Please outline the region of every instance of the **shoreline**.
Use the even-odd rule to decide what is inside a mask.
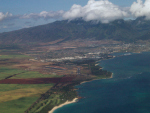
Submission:
[[[49,111],[47,112],[50,113],[54,113],[54,111],[66,105],[77,102],[78,98],[77,97],[75,98],[71,101],[69,101],[67,100],[66,102],[54,107]],[[91,79],[93,80],[85,81],[81,82],[80,85],[86,83],[86,82],[90,82],[96,80],[100,80],[98,79]],[[110,77],[111,78],[101,78],[104,79],[109,79],[113,78],[113,72]]]
[[[74,98],[72,101],[68,101],[68,99],[66,102],[54,107],[52,107],[54,108],[47,112],[50,113],[54,113],[55,110],[60,108],[66,105],[77,102],[78,98]],[[96,80],[100,80],[98,79],[94,79],[89,81],[84,81],[80,83],[80,85],[84,83],[89,82]],[[113,78],[113,73],[112,73],[110,78],[106,78],[106,79],[110,79]]]
[[[80,85],[85,83],[97,80],[101,80],[99,79],[91,79],[93,80],[85,81],[81,82]],[[112,73],[110,77],[111,78],[100,78],[103,79],[112,79],[113,78],[113,74],[115,73]]]
[[[47,112],[49,113],[52,113],[57,109],[69,104],[77,102],[78,98],[74,98],[72,101],[68,101],[68,99],[66,102],[54,107],[51,111]]]
[[[47,112],[50,113],[54,113],[55,110],[60,108],[66,105],[77,102],[77,100],[80,98],[75,98],[71,101],[69,101],[67,100],[66,102],[54,107],[52,107],[54,108]],[[93,80],[85,81],[81,82],[80,85],[85,83],[97,80],[101,80],[99,79],[91,79]],[[103,79],[112,79],[114,74],[113,72],[109,78],[100,78]],[[108,59],[103,59],[106,60]],[[100,61],[101,61],[101,60],[100,59]],[[103,69],[103,68],[102,67],[102,69]]]

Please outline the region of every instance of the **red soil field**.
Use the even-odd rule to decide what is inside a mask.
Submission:
[[[0,84],[42,84],[57,83],[62,83],[73,82],[71,81],[75,78],[73,77],[62,77],[60,78],[37,78],[23,79],[8,79],[0,80]]]

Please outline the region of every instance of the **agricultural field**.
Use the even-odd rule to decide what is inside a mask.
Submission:
[[[16,75],[24,72],[24,70],[13,69],[5,67],[0,67],[0,80],[4,79],[10,76]]]
[[[41,95],[48,91],[54,84],[52,83],[48,83],[50,84],[0,84],[0,112],[3,113],[24,113],[35,101],[41,97]],[[37,78],[46,78],[57,77],[57,75],[45,74],[40,73],[37,71],[26,70],[26,68],[20,68],[14,66],[17,65],[18,65],[23,62],[23,63],[27,61],[29,64],[28,59],[32,57],[22,54],[19,53],[18,50],[8,50],[2,49],[4,50],[0,50],[0,80],[20,79]]]
[[[55,77],[59,77],[61,76],[47,74],[42,74],[38,72],[34,71],[26,71],[23,73],[21,73],[11,78],[12,79],[16,79],[29,78],[48,78]]]
[[[15,79],[30,78],[48,78],[55,77],[59,77],[61,76],[47,74],[43,74],[35,71],[28,71],[19,69],[15,69],[4,67],[0,67],[0,80],[7,78],[11,77],[9,78],[11,79]]]
[[[30,54],[35,52],[23,52],[19,50],[0,50],[0,112],[5,113],[24,113],[22,112],[29,113],[46,113],[50,110],[55,106],[65,102],[65,101],[74,99],[77,95],[76,90],[75,92],[74,86],[78,84],[83,81],[87,81],[97,77],[102,77],[106,78],[107,73],[108,77],[112,75],[106,71],[101,70],[100,67],[93,65],[94,61],[80,61],[70,62],[72,61],[66,62],[46,62],[46,60],[41,60],[40,57],[35,57],[37,54],[34,57]]]
[[[33,96],[31,97],[26,97],[20,98],[16,100],[9,101],[0,103],[0,111],[3,113],[24,113],[25,110],[29,107],[30,107],[31,104],[39,98],[34,96]]]
[[[0,109],[1,113],[10,113],[8,112],[15,113],[22,113],[30,107],[39,97],[53,86],[53,84],[40,84],[30,85],[8,84],[0,84]]]
[[[6,59],[19,58],[29,58],[29,56],[23,55],[0,55],[0,59]]]
[[[53,86],[53,84],[51,83],[47,84],[0,84],[0,111],[3,113],[9,113],[7,112],[16,113],[22,113],[30,107],[39,97]],[[4,67],[3,69],[1,66],[0,71],[0,80],[3,80],[8,77],[12,75],[16,75],[12,78],[30,78],[30,77],[35,78],[40,78],[42,76],[43,78],[44,74],[40,74],[39,72],[32,72],[16,69],[12,69]],[[50,78],[50,75],[45,75],[47,77],[49,76]],[[10,78],[9,78],[6,80],[10,79],[12,79]]]

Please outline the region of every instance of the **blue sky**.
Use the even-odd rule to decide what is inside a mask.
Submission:
[[[140,9],[139,11],[140,6],[150,3],[150,0],[145,0],[142,4],[142,0],[138,0],[138,2],[135,0],[0,0],[1,3],[0,8],[0,32],[5,32],[20,29],[49,23],[58,20],[67,19],[71,20],[80,17],[84,19],[85,21],[94,20],[100,21],[103,23],[107,23],[113,20],[123,18],[131,18],[135,17],[148,15],[148,12],[143,12],[146,10],[144,9]],[[137,2],[134,5],[133,2]],[[106,13],[102,13],[106,11]],[[133,5],[132,7],[130,6]],[[145,7],[146,8],[149,6]]]
[[[37,13],[45,10],[47,11],[52,10],[52,11],[63,10],[69,10],[72,5],[75,4],[79,4],[83,6],[87,4],[88,0],[0,0],[1,2],[0,11],[5,12],[10,12],[14,14],[22,14],[26,13],[37,12]],[[111,2],[117,5],[122,6],[129,6],[136,0],[108,0]]]

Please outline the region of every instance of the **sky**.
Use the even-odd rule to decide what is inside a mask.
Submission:
[[[146,16],[146,19],[150,19],[150,0],[98,0],[0,0],[0,32],[6,32],[20,29],[25,28],[33,27],[34,26],[41,25],[53,22],[59,20],[72,20],[77,18],[81,18],[87,21],[93,20],[102,22],[103,23],[108,23],[116,19],[133,19],[142,16]]]

